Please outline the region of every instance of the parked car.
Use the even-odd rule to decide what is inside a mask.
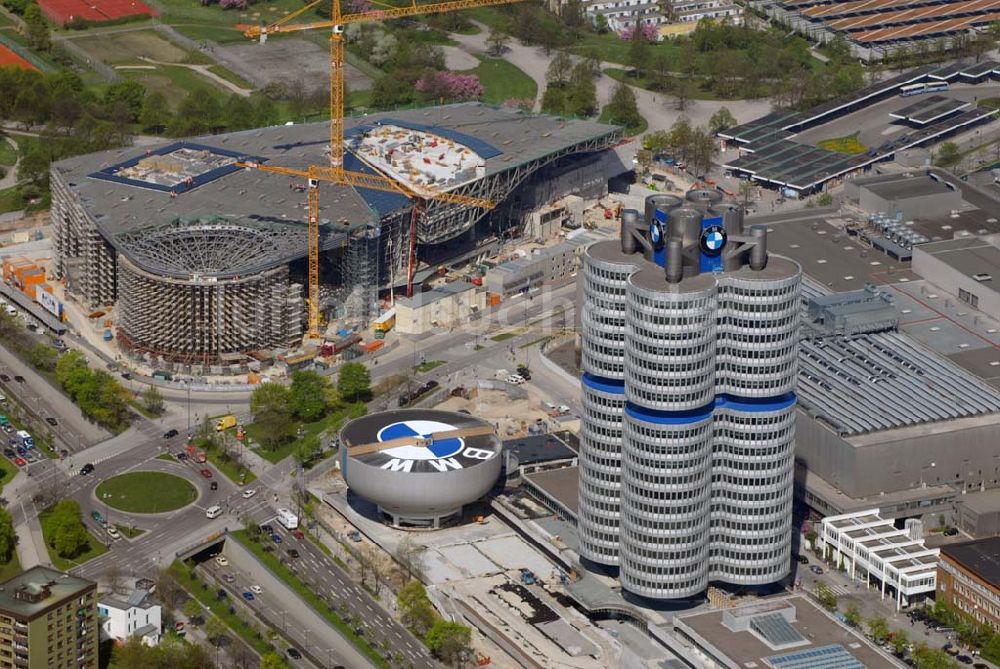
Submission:
[[[506,380],[507,383],[515,385],[520,385],[525,383],[525,378],[517,374],[512,374],[507,377]]]
[[[26,466],[27,462],[24,458],[18,457],[14,460],[15,465],[21,467]]]
[[[6,382],[10,382],[10,380],[11,380],[9,376],[5,374],[0,374],[0,381]]]
[[[170,439],[177,436],[179,433],[177,429],[171,429],[164,433],[163,436],[164,439]]]
[[[231,574],[223,574],[221,578],[225,583],[229,583],[230,584],[234,582],[235,582],[235,578],[236,577]]]
[[[213,480],[210,484],[210,490],[214,491],[218,490],[218,482]]]
[[[91,473],[95,470],[95,466],[91,463],[86,463],[80,470],[80,475],[87,475]]]
[[[254,601],[255,597],[253,593],[248,591],[244,591],[242,594],[243,599],[249,602],[250,601]]]
[[[813,565],[811,566],[810,567],[810,571],[817,575],[820,575],[824,573],[822,568],[818,566],[814,565]]]
[[[272,542],[273,542],[277,544],[281,544],[283,540],[281,536],[277,534],[272,534],[271,537]]]
[[[799,554],[801,555],[796,555],[796,560],[799,564],[803,564],[804,565],[808,564],[808,559],[806,556]]]
[[[213,476],[213,472],[209,469],[205,468],[200,470],[200,475],[207,479],[214,477]]]
[[[305,537],[304,533],[300,530],[296,530],[292,532],[292,533],[294,537],[301,540],[305,538]]]
[[[16,456],[16,452],[13,448],[7,447],[5,448],[4,449],[4,455],[9,458],[17,457]]]
[[[261,595],[263,591],[261,586],[256,584],[250,586],[250,591],[257,595]]]
[[[9,424],[3,426],[3,432],[7,434],[10,434],[16,431],[16,429],[13,425]]]
[[[45,420],[49,425],[53,426],[57,426],[58,422],[56,418],[52,417],[46,417]]]
[[[957,655],[956,660],[964,664],[972,664],[973,662],[972,657],[965,655]]]
[[[262,524],[261,526],[260,524],[260,529],[265,533],[269,535],[274,533],[273,531],[273,527],[269,524]]]
[[[293,659],[301,659],[302,655],[297,649],[293,647],[289,647],[286,652],[289,657]]]
[[[215,557],[215,562],[221,567],[225,567],[229,565],[228,560],[224,555],[219,555]]]
[[[300,557],[299,553],[297,549],[291,548],[287,548],[286,551],[287,555],[291,558],[296,559]]]
[[[19,383],[23,383],[26,381],[25,377],[24,377],[20,375],[15,375],[14,380]]]

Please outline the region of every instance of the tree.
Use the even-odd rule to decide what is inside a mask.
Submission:
[[[108,107],[112,107],[119,102],[123,104],[128,113],[130,121],[137,121],[140,117],[144,104],[146,89],[141,83],[130,79],[123,79],[109,85],[103,96],[103,104]]]
[[[425,643],[430,651],[444,662],[453,666],[460,666],[471,654],[471,629],[460,623],[438,619],[427,633],[425,637]]]
[[[882,616],[873,616],[867,620],[868,633],[875,642],[879,644],[883,643],[889,635],[889,630],[887,622]]]
[[[740,181],[739,186],[739,190],[744,206],[748,205],[753,200],[756,198],[757,185],[748,179]]]
[[[915,650],[912,656],[916,669],[953,669],[957,666],[948,655],[939,649],[928,648],[925,644],[921,643]]]
[[[76,557],[88,549],[90,536],[82,522],[79,503],[74,500],[62,500],[50,509],[43,525],[49,547],[54,549],[57,555],[64,558],[71,559]]]
[[[506,50],[510,39],[508,34],[501,30],[491,28],[490,33],[486,41],[487,50],[490,55],[494,57],[501,57]]]
[[[611,99],[605,110],[608,120],[612,123],[621,125],[627,128],[636,128],[640,126],[643,120],[638,110],[634,93],[626,84],[619,82],[613,91]]]
[[[829,611],[834,611],[837,607],[837,597],[825,583],[819,583],[816,588],[815,595],[820,604]]]
[[[898,630],[891,636],[890,643],[894,654],[899,657],[903,657],[909,645],[909,639],[907,634],[902,630]]]
[[[139,121],[142,127],[145,131],[160,134],[165,130],[171,118],[171,114],[170,107],[164,95],[157,90],[145,96],[139,116]]]
[[[207,621],[205,625],[205,631],[206,635],[211,642],[218,647],[222,645],[227,636],[229,629],[227,625],[216,615],[212,615]]]
[[[165,409],[163,394],[154,386],[149,386],[143,393],[143,404],[145,409],[150,413],[157,416],[161,415]]]
[[[406,583],[399,591],[397,595],[397,603],[402,616],[403,623],[416,635],[422,637],[429,632],[437,617],[424,588],[423,584],[419,581],[414,579]]]
[[[650,61],[650,45],[645,32],[641,27],[638,27],[631,31],[631,35],[627,38],[630,42],[627,57],[627,63],[632,69],[635,76],[640,78],[645,71]]]
[[[550,62],[546,72],[546,80],[549,86],[555,86],[560,87],[568,84],[571,72],[573,68],[573,62],[569,55],[562,51],[558,51]]]
[[[17,544],[17,536],[13,526],[12,517],[7,508],[0,508],[0,563],[4,564],[9,563],[14,555],[15,548]]]
[[[57,351],[53,348],[42,343],[37,343],[28,351],[28,360],[35,368],[44,371],[54,371],[58,357]]]
[[[643,148],[650,151],[655,155],[662,154],[671,148],[671,135],[666,131],[662,130],[658,130],[646,134],[642,139]]]
[[[586,62],[579,62],[574,67],[570,75],[570,80],[567,88],[566,113],[574,116],[585,117],[594,115],[598,109],[596,87],[592,70]]]
[[[712,115],[709,121],[709,128],[713,134],[732,127],[736,125],[737,121],[727,107],[723,106]]]
[[[201,617],[203,610],[201,606],[197,600],[193,598],[189,598],[185,603],[182,610],[183,614],[194,624],[195,620]]]
[[[369,371],[362,363],[354,362],[347,362],[342,365],[338,375],[337,390],[342,398],[347,402],[364,401],[370,399],[371,393],[370,385],[371,381]]]
[[[254,415],[255,424],[258,428],[258,438],[264,447],[272,450],[292,438],[294,427],[291,415],[289,388],[277,383],[266,383],[255,389],[251,397],[251,410]]]
[[[687,153],[688,168],[691,173],[697,176],[702,176],[710,170],[714,158],[718,151],[714,137],[705,128],[698,128],[692,133]]]
[[[186,596],[185,592],[169,569],[164,568],[160,570],[155,582],[157,598],[170,609],[175,609],[181,605]]]
[[[27,25],[27,35],[30,47],[42,51],[49,51],[51,47],[51,39],[48,25],[37,3],[31,3],[26,8],[24,14],[24,18]]]
[[[313,422],[323,417],[327,412],[335,398],[331,397],[333,390],[328,380],[314,371],[308,370],[299,370],[292,373],[288,396],[288,407],[292,415],[305,422]]]
[[[411,580],[416,574],[419,577],[422,573],[424,568],[423,557],[426,547],[422,544],[416,541],[409,534],[397,545],[395,556],[397,561],[405,571],[407,581]]]
[[[943,167],[950,168],[956,166],[961,159],[961,157],[958,145],[952,141],[948,141],[943,143],[939,149],[936,163]]]
[[[845,622],[852,627],[858,627],[862,620],[861,614],[856,604],[852,603],[848,608],[844,615]]]
[[[259,667],[261,669],[287,669],[287,665],[281,657],[276,652],[269,652],[261,657],[261,661]]]

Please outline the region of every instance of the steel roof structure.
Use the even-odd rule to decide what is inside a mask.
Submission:
[[[919,100],[889,115],[894,118],[918,125],[925,125],[942,119],[970,106],[972,103],[953,99],[938,95],[933,95]]]

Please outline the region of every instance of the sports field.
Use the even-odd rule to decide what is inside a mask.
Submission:
[[[32,64],[5,46],[0,43],[0,67],[19,67],[25,69],[37,69]]]

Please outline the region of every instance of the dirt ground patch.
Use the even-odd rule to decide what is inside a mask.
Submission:
[[[327,86],[329,81],[329,55],[320,45],[305,39],[287,38],[279,40],[272,40],[263,45],[254,43],[226,45],[214,49],[211,53],[220,63],[256,86],[261,87],[273,82],[287,83],[296,79],[302,82],[307,91]],[[345,81],[349,90],[365,90],[371,88],[372,80],[351,65],[345,67]]]
[[[181,62],[189,55],[186,51],[174,45],[152,30],[144,31],[124,32],[114,34],[112,39],[106,36],[97,36],[74,39],[74,43],[88,52],[96,59],[109,64],[142,64],[138,57],[142,56],[155,60],[166,62]]]

